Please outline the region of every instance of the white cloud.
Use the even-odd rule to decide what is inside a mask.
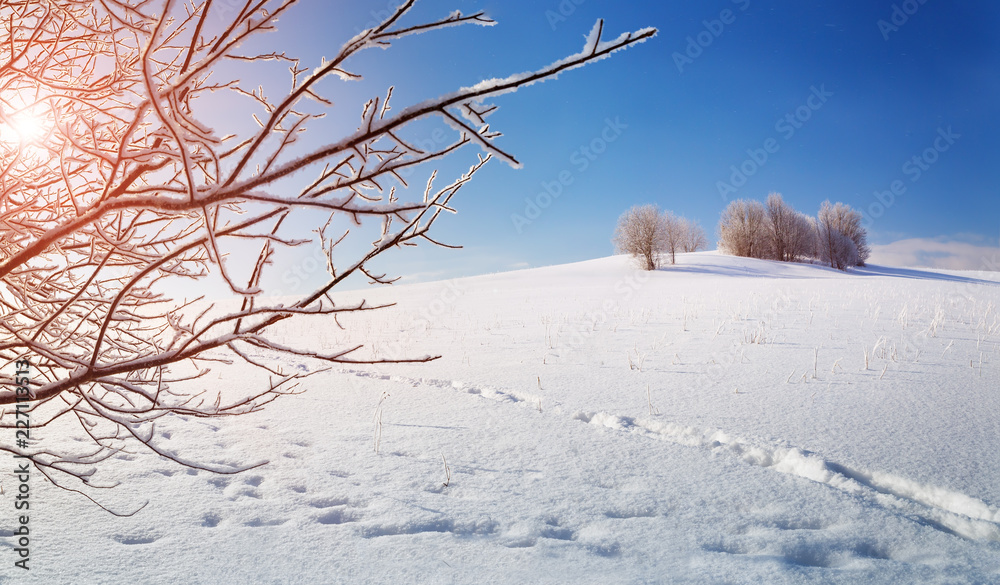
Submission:
[[[1000,271],[1000,246],[982,245],[941,237],[939,238],[912,238],[900,240],[884,245],[872,245],[872,254],[869,260],[870,264],[904,267],[919,267],[955,270]]]

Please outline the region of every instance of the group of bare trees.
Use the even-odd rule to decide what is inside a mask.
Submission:
[[[738,256],[786,261],[797,261],[814,258],[842,271],[851,266],[862,266],[872,253],[867,243],[867,234],[861,223],[862,218],[859,212],[842,203],[833,204],[824,200],[816,219],[795,210],[785,202],[779,193],[771,193],[764,204],[755,200],[734,200],[725,208],[720,219],[718,247],[722,252]]]
[[[785,202],[779,193],[770,193],[764,203],[754,200],[735,199],[723,210],[718,227],[719,234],[718,249],[724,253],[738,256],[791,262],[816,259],[840,270],[853,266],[863,266],[871,253],[860,213],[843,203],[823,202],[816,218],[798,212]],[[706,248],[707,242],[704,231],[697,223],[667,211],[661,212],[657,205],[648,204],[632,207],[619,218],[613,241],[617,253],[632,255],[646,271],[660,268],[664,256],[669,253],[671,265],[676,262],[676,252],[693,252]]]
[[[683,217],[679,217],[669,211],[661,212],[657,205],[648,204],[632,207],[619,218],[613,241],[617,253],[628,254],[637,259],[645,270],[655,270],[661,266],[665,255],[669,254],[671,264],[676,264],[676,253],[694,252],[703,249],[707,246],[707,239],[704,231],[698,223]]]
[[[483,13],[454,12],[423,21],[412,18],[413,0],[405,0],[383,20],[333,48],[320,63],[300,62],[280,47],[247,54],[248,39],[275,27],[277,18],[291,10],[296,0],[101,0],[4,0],[0,5],[0,290],[0,428],[14,428],[14,362],[30,360],[31,420],[50,440],[14,444],[14,432],[2,433],[0,450],[29,458],[40,474],[59,486],[100,487],[95,466],[138,446],[188,467],[232,474],[248,467],[201,463],[164,446],[156,427],[166,421],[237,416],[256,411],[279,396],[298,392],[303,373],[279,365],[287,357],[328,364],[429,361],[433,354],[383,361],[357,345],[326,352],[276,342],[271,333],[278,322],[341,316],[380,307],[337,302],[329,293],[352,274],[383,284],[393,280],[368,269],[383,252],[420,243],[439,245],[428,232],[443,212],[454,212],[455,195],[494,157],[516,167],[520,163],[497,143],[501,134],[485,120],[497,107],[483,102],[600,59],[656,35],[652,27],[606,39],[599,20],[580,51],[534,71],[485,81],[418,103],[390,106],[392,86],[358,106],[359,125],[341,135],[315,131],[323,117],[346,102],[332,95],[338,81],[358,80],[356,55],[370,49],[387,49],[400,39],[455,26],[496,24]],[[327,276],[319,285],[281,303],[269,297],[282,259],[309,245],[325,252]],[[209,370],[232,362],[258,369],[263,382],[258,387],[222,390],[202,380]],[[466,172],[447,180],[425,167],[468,147],[476,148]],[[453,131],[452,140],[428,148],[420,144],[417,128],[428,118],[442,119]],[[226,303],[178,296],[214,288]],[[222,100],[241,122],[223,120],[210,106]],[[411,188],[406,178],[418,167],[427,173]],[[330,233],[347,224],[354,247],[342,246],[348,232]],[[276,65],[285,68],[285,77],[264,73]],[[258,78],[240,80],[236,65]]]

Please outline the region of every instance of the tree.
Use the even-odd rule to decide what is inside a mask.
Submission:
[[[789,261],[792,255],[790,245],[792,236],[794,216],[794,210],[786,204],[779,193],[771,192],[768,196],[764,205],[767,233],[770,240],[770,250],[774,259],[782,261]]]
[[[796,212],[792,216],[788,235],[786,256],[788,261],[797,261],[801,259],[816,257],[816,233],[816,224],[815,219],[802,213]]]
[[[764,206],[759,201],[738,199],[731,202],[724,210],[720,219],[719,228],[720,239],[718,244],[720,249],[726,253],[738,256],[758,258],[767,258],[769,253],[769,244],[766,235]]]
[[[658,206],[650,204],[632,207],[621,216],[618,221],[613,241],[617,253],[628,254],[635,258],[645,270],[656,270],[660,264],[660,254],[668,250],[668,222],[665,214],[661,214]]]
[[[772,259],[789,262],[793,262],[800,258],[811,257],[815,255],[815,228],[810,218],[796,211],[784,202],[781,194],[772,192],[768,196],[764,205],[766,230],[769,242],[769,252]]]
[[[698,222],[681,218],[684,236],[682,248],[685,253],[697,252],[706,248],[708,243],[706,235],[703,229]]]
[[[683,251],[683,247],[687,237],[687,219],[680,218],[669,211],[664,211],[663,216],[664,236],[666,251],[670,254],[671,264],[676,264],[676,254],[678,250]]]
[[[867,243],[867,233],[862,224],[862,217],[860,213],[849,206],[839,202],[831,208],[834,215],[834,223],[838,230],[852,241],[855,247],[857,257],[852,265],[864,266],[866,261],[870,257],[871,251]]]
[[[844,232],[842,228],[850,226],[851,209],[844,204],[838,203],[834,206],[827,200],[822,203],[817,219],[817,235],[819,256],[822,261],[829,263],[831,267],[841,270],[845,270],[850,266],[858,265],[861,261],[858,248],[854,240]]]
[[[338,363],[430,362],[432,355],[387,360],[365,355],[362,345],[328,353],[276,343],[268,334],[277,323],[379,309],[366,303],[336,304],[327,294],[354,274],[379,284],[393,279],[369,271],[370,262],[389,250],[422,242],[442,246],[429,235],[431,227],[475,174],[494,157],[518,167],[515,157],[500,147],[486,117],[497,108],[483,102],[600,59],[656,34],[651,27],[604,41],[602,20],[592,30],[582,51],[535,71],[487,81],[400,109],[389,107],[394,87],[362,104],[359,128],[335,139],[306,141],[303,134],[335,106],[322,92],[334,81],[360,78],[348,68],[351,58],[369,48],[388,48],[400,38],[464,24],[494,25],[484,13],[453,13],[439,20],[403,24],[415,0],[406,0],[381,23],[358,34],[320,64],[305,64],[278,50],[264,54],[242,54],[239,48],[289,10],[295,0],[198,1],[183,4],[172,0],[4,0],[0,10],[0,206],[0,358],[3,362],[0,427],[15,427],[14,412],[29,402],[32,427],[58,428],[65,443],[12,445],[13,431],[0,438],[0,450],[28,457],[41,475],[60,487],[79,486],[89,498],[97,465],[135,444],[188,467],[230,474],[251,468],[203,464],[164,448],[155,428],[159,422],[180,417],[230,417],[253,412],[280,396],[295,393],[304,373],[286,371],[253,352]],[[292,249],[310,245],[324,249],[328,273],[326,283],[284,305],[267,299],[277,262]],[[239,361],[257,369],[270,380],[261,387],[236,391],[212,390],[197,382],[212,366]],[[405,177],[419,165],[435,162],[469,145],[481,150],[466,172],[443,185],[433,170],[424,185],[410,189]],[[408,137],[417,121],[439,117],[455,131],[451,143],[420,148]],[[356,237],[374,238],[358,256],[335,262],[333,252],[352,232],[332,233],[344,218],[353,223]],[[235,299],[235,309],[198,299],[184,301],[177,291],[206,289],[218,283]],[[237,66],[252,72],[270,64],[288,68],[287,80],[242,81],[230,72]],[[205,105],[221,94],[228,110],[242,110],[246,121],[228,126]],[[10,364],[32,364],[26,393],[15,392]],[[250,251],[248,261],[232,256]]]

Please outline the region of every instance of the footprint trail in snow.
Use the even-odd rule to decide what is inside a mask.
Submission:
[[[826,459],[819,454],[793,447],[783,447],[762,444],[731,435],[721,430],[706,429],[600,412],[574,412],[572,418],[597,427],[636,434],[734,457],[752,465],[821,483],[850,494],[869,498],[883,506],[913,517],[920,522],[953,535],[972,540],[1000,541],[1000,508],[962,493],[920,483],[887,473],[855,469]],[[530,407],[540,404],[540,397],[532,394],[486,387],[471,386],[459,381],[391,376],[366,371],[343,369],[342,373],[363,377],[390,380],[417,386],[421,385],[455,389],[499,402],[520,403]]]

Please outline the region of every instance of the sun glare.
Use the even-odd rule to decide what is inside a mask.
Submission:
[[[7,116],[0,121],[0,141],[11,143],[30,142],[39,140],[47,134],[48,126],[44,117],[26,111],[22,111]]]

